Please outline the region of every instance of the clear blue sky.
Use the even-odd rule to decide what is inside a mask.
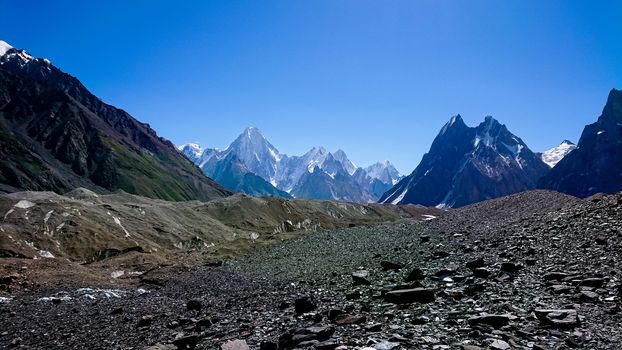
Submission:
[[[495,116],[536,151],[557,145],[564,138],[577,141],[584,125],[596,120],[612,87],[622,88],[622,1],[496,1],[398,1],[334,0],[232,1],[74,1],[33,2],[0,0],[0,38],[39,57],[46,57],[62,69],[80,78],[96,95],[152,125],[158,133],[178,144],[194,140],[211,147],[225,147],[248,125],[258,126],[281,152],[299,155],[315,145],[344,149],[355,163],[362,165],[389,158],[402,172],[411,173],[441,127],[454,114],[460,113],[468,124],[477,124],[487,115]]]

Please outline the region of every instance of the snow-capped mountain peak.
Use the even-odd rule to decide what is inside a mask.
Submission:
[[[340,149],[337,150],[337,151],[333,153],[333,157],[342,164],[343,168],[347,171],[349,175],[353,175],[356,170],[358,167],[352,162],[349,159],[344,151]]]
[[[552,168],[567,155],[572,151],[578,147],[575,144],[568,140],[565,140],[558,146],[541,153],[541,158],[548,166]]]
[[[200,144],[195,142],[193,143],[188,143],[178,146],[178,150],[183,153],[186,154],[190,155],[190,154],[197,158],[200,157],[203,152],[203,150],[200,145]]]
[[[388,184],[395,185],[402,177],[396,168],[387,160],[383,162],[378,162],[369,166],[364,169],[369,177],[373,179],[376,179]]]
[[[6,52],[7,52],[13,48],[11,45],[4,41],[0,40],[0,56],[2,56],[6,54]]]

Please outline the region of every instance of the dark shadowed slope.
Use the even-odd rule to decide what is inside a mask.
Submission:
[[[231,193],[207,177],[195,166],[176,150],[170,142],[160,137],[148,125],[138,121],[122,110],[106,104],[93,95],[75,78],[57,69],[47,59],[36,59],[25,52],[10,48],[0,59],[0,157],[0,188],[5,191],[25,190],[51,190],[61,193],[77,187],[85,187],[99,192],[121,189],[131,193],[168,200],[188,200],[193,199],[208,200],[225,196]]]
[[[576,149],[571,152],[558,163],[547,176],[540,181],[539,187],[555,190],[580,197],[586,197],[599,192],[613,193],[622,189],[622,91],[613,89],[610,93],[606,104],[601,115],[596,122],[585,127]]]

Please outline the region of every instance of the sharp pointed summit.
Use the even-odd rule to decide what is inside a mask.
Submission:
[[[412,174],[403,179],[381,197],[382,203],[402,204],[413,203],[428,206],[457,207],[534,188],[538,179],[548,171],[548,167],[527,147],[521,139],[509,132],[505,126],[489,115],[476,127],[471,128],[466,126],[459,115],[451,118],[443,127],[427,153]]]

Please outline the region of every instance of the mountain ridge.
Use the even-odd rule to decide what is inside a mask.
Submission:
[[[84,187],[101,192],[113,191],[119,189],[150,197],[171,200],[188,200],[193,199],[208,200],[229,195],[228,191],[201,173],[199,169],[186,159],[180,156],[171,142],[161,137],[147,124],[139,122],[124,111],[103,102],[84,87],[79,80],[55,67],[46,59],[35,58],[26,52],[10,47],[0,57],[0,154],[5,156],[0,162],[0,181],[4,190],[51,190],[62,193],[77,187]]]
[[[531,151],[521,139],[510,132],[507,127],[489,115],[477,127],[468,127],[459,114],[452,117],[442,128],[420,163],[410,175],[404,178],[382,196],[380,203],[402,204],[413,203],[427,206],[458,207],[480,201],[535,188],[537,181],[549,168]]]
[[[341,200],[357,202],[375,202],[384,191],[400,178],[399,172],[387,161],[364,168],[356,166],[341,148],[331,153],[321,146],[313,147],[301,156],[281,154],[263,135],[257,127],[247,127],[225,150],[221,151],[209,148],[203,149],[196,143],[183,144],[177,148],[200,167],[209,177],[220,178],[215,172],[215,163],[224,161],[226,155],[232,152],[236,153],[250,172],[259,176],[271,184],[275,189],[286,192],[296,198],[307,198],[323,200]],[[368,171],[372,172],[372,176],[367,176]]]

